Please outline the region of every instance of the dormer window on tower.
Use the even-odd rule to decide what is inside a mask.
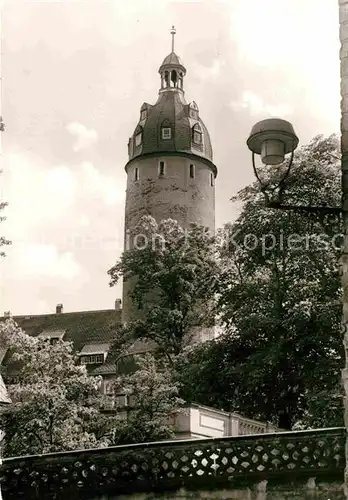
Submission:
[[[201,145],[202,143],[202,129],[199,123],[195,124],[192,130],[192,138],[194,143],[198,145]]]
[[[198,120],[198,112],[199,112],[197,104],[194,102],[192,102],[189,106],[189,114],[190,118],[195,119],[193,120]]]
[[[135,132],[135,145],[136,147],[141,145],[143,141],[143,131],[142,127],[138,127]]]
[[[146,104],[143,104],[142,108],[141,106],[140,116],[140,120],[142,121],[146,119],[147,117],[147,108]]]

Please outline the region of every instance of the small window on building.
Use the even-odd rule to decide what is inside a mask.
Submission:
[[[95,354],[97,355],[82,356],[81,359],[81,363],[84,364],[100,364],[104,362],[104,355],[102,354]]]
[[[159,164],[159,176],[164,176],[165,174],[165,163],[164,161],[160,161]]]
[[[170,139],[171,137],[171,128],[169,127],[163,127],[162,130],[162,139]]]
[[[137,167],[135,167],[134,174],[134,180],[137,181],[139,180],[139,168]]]
[[[147,110],[145,109],[144,108],[141,112],[141,120],[145,120],[147,116]]]
[[[195,166],[194,164],[190,164],[189,171],[190,178],[194,178],[195,176]]]
[[[214,177],[212,173],[210,173],[210,185],[213,186],[214,186]]]
[[[193,128],[193,141],[194,143],[199,145],[202,144],[202,130],[200,125],[198,124],[196,124]]]

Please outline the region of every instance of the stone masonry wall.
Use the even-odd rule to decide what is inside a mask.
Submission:
[[[169,493],[167,492],[134,494],[117,496],[108,496],[93,498],[93,500],[127,500],[131,498],[133,500],[231,500],[346,500],[342,483],[322,483],[316,484],[314,478],[310,478],[307,483],[302,483],[286,484],[267,487],[266,481],[250,487],[241,489],[235,488],[212,491],[205,490],[195,491],[191,491],[183,488],[175,492]]]

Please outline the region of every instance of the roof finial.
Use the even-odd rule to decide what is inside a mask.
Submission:
[[[172,36],[172,52],[174,52],[174,39],[176,32],[176,30],[174,26],[172,26],[171,32],[170,32]]]

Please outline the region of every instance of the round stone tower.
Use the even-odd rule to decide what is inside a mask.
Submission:
[[[150,215],[158,221],[169,218],[177,220],[182,227],[188,228],[193,222],[215,231],[215,181],[217,170],[213,162],[213,153],[208,131],[200,117],[198,106],[194,101],[187,105],[184,94],[184,80],[186,69],[174,51],[174,38],[175,30],[172,29],[172,51],[164,60],[159,69],[161,85],[157,102],[153,105],[144,102],[140,109],[139,121],[128,143],[129,160],[126,165],[127,181],[125,213],[125,243],[130,229],[135,226],[143,215]],[[122,319],[124,323],[130,321],[135,313],[128,295],[130,283],[123,282],[123,296]]]

